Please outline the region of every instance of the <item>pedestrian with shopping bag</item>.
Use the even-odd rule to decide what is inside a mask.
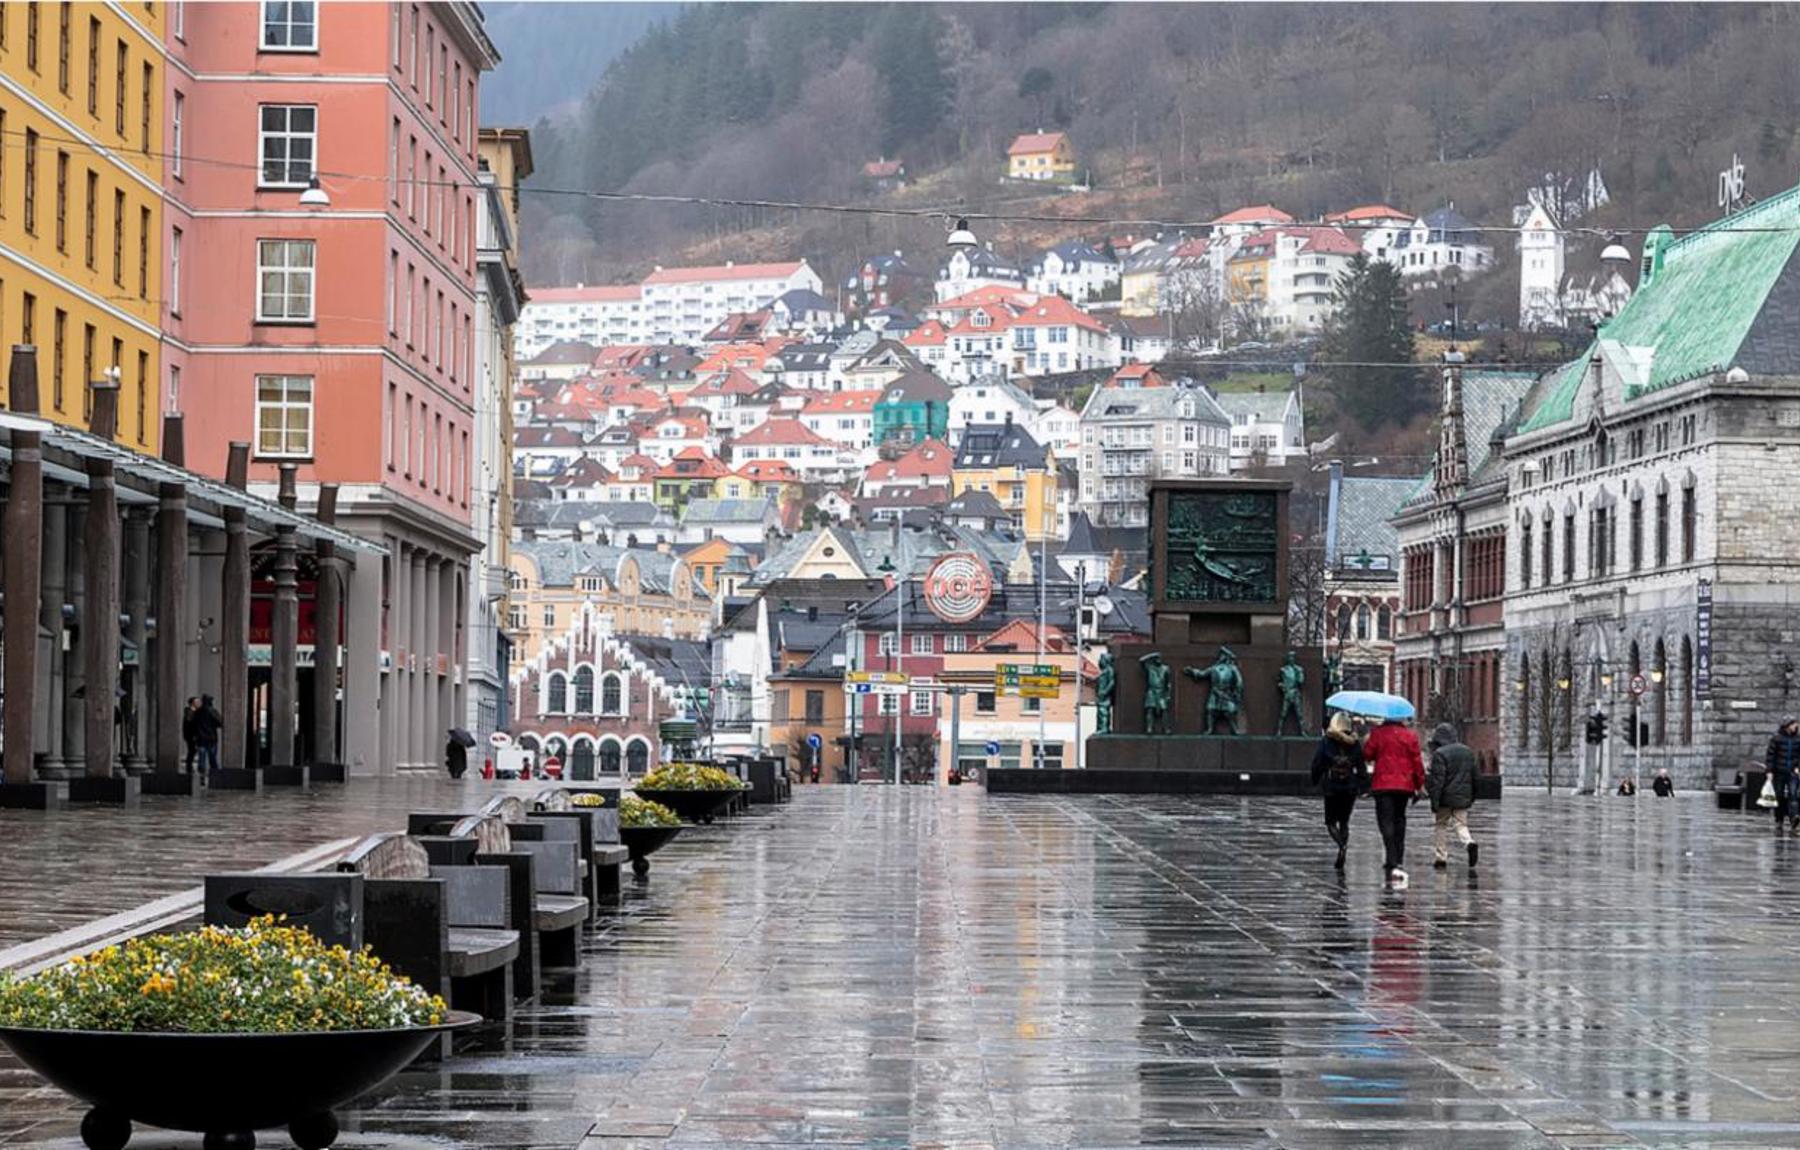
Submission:
[[[1779,832],[1785,824],[1794,829],[1800,829],[1800,803],[1796,802],[1796,771],[1800,771],[1800,719],[1785,717],[1775,734],[1771,737],[1765,755],[1766,772],[1764,794],[1758,801],[1759,806],[1770,806],[1764,800],[1772,788],[1775,831]]]

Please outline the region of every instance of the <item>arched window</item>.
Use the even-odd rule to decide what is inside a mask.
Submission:
[[[594,672],[591,666],[578,667],[574,677],[575,691],[575,714],[589,714],[593,713],[594,693]]]
[[[1393,617],[1391,609],[1384,604],[1377,612],[1377,623],[1376,636],[1380,641],[1392,640],[1392,625]]]
[[[602,744],[599,753],[599,768],[602,775],[615,776],[619,774],[621,760],[620,745],[615,741],[608,741]]]
[[[550,673],[547,682],[545,713],[561,714],[567,711],[567,679],[561,671]]]
[[[1680,721],[1679,732],[1681,745],[1691,745],[1693,741],[1694,681],[1693,649],[1690,637],[1683,635],[1680,651],[1680,672],[1679,689]]]
[[[1670,688],[1666,648],[1663,640],[1659,638],[1654,649],[1653,678],[1653,741],[1656,746],[1667,745],[1667,701]]]
[[[621,679],[617,674],[609,674],[602,680],[601,713],[607,715],[618,715],[623,713],[622,702]]]
[[[1370,637],[1371,611],[1367,602],[1358,606],[1355,619],[1355,636],[1358,641],[1367,641]]]
[[[585,781],[594,779],[595,761],[594,745],[584,739],[575,743],[572,749],[567,774],[571,780]]]
[[[1528,653],[1521,655],[1518,686],[1520,702],[1519,707],[1519,745],[1522,751],[1529,752],[1531,744],[1532,689],[1533,681],[1531,660]]]
[[[1337,613],[1337,630],[1340,643],[1347,641],[1351,631],[1352,609],[1349,604],[1341,604]]]
[[[626,757],[628,771],[630,775],[637,776],[645,774],[648,770],[649,750],[648,744],[641,740],[634,740],[627,746]]]

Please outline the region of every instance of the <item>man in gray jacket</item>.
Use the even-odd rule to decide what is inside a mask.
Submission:
[[[1435,817],[1434,842],[1435,855],[1434,868],[1442,869],[1448,866],[1448,841],[1452,831],[1466,849],[1469,867],[1473,872],[1478,861],[1478,846],[1472,839],[1467,823],[1468,810],[1473,805],[1476,768],[1475,752],[1460,742],[1453,726],[1445,722],[1436,727],[1429,741],[1430,759],[1426,775],[1426,789]]]

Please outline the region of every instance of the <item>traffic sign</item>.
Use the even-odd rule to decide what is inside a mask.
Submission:
[[[513,741],[509,733],[497,730],[491,733],[489,737],[489,741],[492,746],[496,748],[504,748],[510,746]]]
[[[1628,689],[1630,694],[1635,698],[1643,696],[1647,691],[1648,684],[1645,676],[1640,673],[1632,676],[1630,680]]]
[[[821,736],[816,733],[809,733],[806,740],[809,747],[815,752],[819,751],[822,747],[823,742]]]
[[[1045,664],[1002,664],[996,665],[994,682],[996,694],[1013,695],[1025,698],[1054,699],[1060,696],[1061,673],[1057,666]]]
[[[985,753],[989,756],[997,756],[1000,751],[1000,744],[996,741],[990,740],[985,743],[984,747]]]
[[[908,683],[908,676],[901,672],[887,671],[851,671],[846,673],[846,681],[856,683],[886,683],[903,686]]]

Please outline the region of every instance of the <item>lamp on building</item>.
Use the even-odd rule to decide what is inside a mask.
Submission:
[[[973,249],[979,246],[977,239],[972,231],[966,218],[958,218],[953,228],[949,228],[945,245],[953,249]]]
[[[315,174],[310,177],[306,190],[302,192],[299,198],[300,205],[304,207],[329,207],[331,202],[329,196],[322,187],[318,176]]]
[[[1609,236],[1609,242],[1602,252],[1600,257],[1604,267],[1621,268],[1632,263],[1632,256],[1617,234]]]
[[[1571,684],[1571,680],[1565,675],[1557,677],[1556,684],[1558,690],[1565,691],[1569,691]]]
[[[1528,690],[1529,684],[1525,679],[1520,679],[1516,681],[1516,689],[1522,694]]]
[[[1650,673],[1650,678],[1652,683],[1659,684],[1663,682],[1665,677],[1664,671],[1660,669],[1652,669]]]
[[[1610,689],[1614,682],[1614,674],[1609,671],[1603,671],[1600,676],[1600,683],[1605,688]]]

